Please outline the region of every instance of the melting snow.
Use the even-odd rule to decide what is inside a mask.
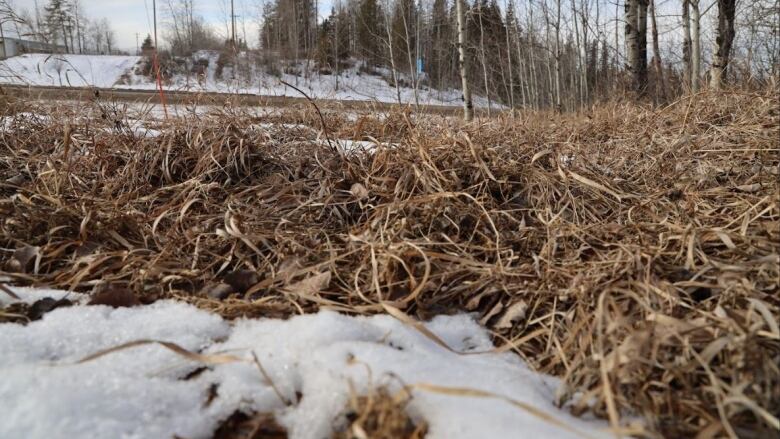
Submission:
[[[389,316],[351,317],[327,311],[284,320],[240,320],[231,324],[220,317],[179,302],[161,301],[144,307],[114,309],[103,306],[77,306],[57,309],[28,324],[0,324],[0,437],[50,438],[57,437],[101,438],[110,437],[137,438],[209,438],[221,421],[238,409],[247,412],[272,412],[293,438],[325,438],[340,421],[349,397],[350,381],[358,393],[382,384],[398,390],[399,383],[468,388],[498,394],[532,406],[570,428],[566,430],[500,399],[449,395],[416,389],[408,409],[413,417],[427,421],[430,438],[475,438],[608,436],[603,422],[575,418],[552,404],[557,380],[530,371],[519,358],[511,353],[462,355],[448,351],[414,329]],[[487,332],[466,315],[438,317],[425,325],[458,352],[485,352],[493,348]],[[246,360],[214,366],[193,378],[183,378],[200,365],[155,344],[121,350],[81,364],[76,361],[98,351],[138,339],[168,340],[188,350],[210,354],[230,354]],[[286,401],[296,401],[296,392],[304,395],[298,403],[287,408],[251,360],[253,351]],[[60,298],[65,292],[14,288],[27,301],[47,295]],[[206,405],[209,389],[216,386],[216,398]]]

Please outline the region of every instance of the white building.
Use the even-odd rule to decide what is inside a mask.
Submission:
[[[40,53],[63,52],[65,47],[41,42],[9,37],[2,37],[0,40],[0,60],[26,53]]]

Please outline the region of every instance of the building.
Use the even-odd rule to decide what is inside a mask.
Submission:
[[[9,37],[2,37],[0,40],[0,59],[5,59],[10,57],[28,53],[61,53],[65,52],[65,47],[63,46],[35,41]]]

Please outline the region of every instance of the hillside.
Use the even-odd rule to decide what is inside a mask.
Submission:
[[[422,86],[417,89],[417,98],[405,75],[399,73],[401,86],[397,89],[391,85],[391,72],[384,68],[370,69],[370,74],[357,63],[336,75],[318,71],[312,63],[301,62],[284,64],[284,69],[264,67],[256,60],[245,56],[240,59],[237,68],[221,64],[219,51],[198,51],[189,58],[178,59],[167,64],[168,75],[162,84],[165,90],[255,94],[259,95],[301,97],[300,93],[282,82],[286,82],[299,88],[313,98],[325,99],[371,101],[394,103],[399,101],[410,104],[461,106],[460,90],[436,90]],[[92,86],[104,88],[139,89],[148,90],[156,88],[155,77],[149,73],[148,59],[136,56],[66,55],[29,54],[0,61],[0,84],[47,86]],[[487,107],[489,102],[484,98],[474,95],[474,106]],[[504,107],[494,102],[490,106],[495,109]]]
[[[123,75],[130,71],[137,65],[141,58],[137,56],[113,56],[41,54],[26,54],[0,61],[0,84],[76,87],[89,86],[109,88],[115,85]]]

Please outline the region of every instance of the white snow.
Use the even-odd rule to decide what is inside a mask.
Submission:
[[[137,56],[105,56],[65,54],[25,54],[0,61],[0,82],[10,84],[45,86],[68,86],[72,87],[89,86],[109,88],[115,85],[120,79],[136,65],[141,58]]]
[[[289,83],[302,90],[309,96],[316,99],[355,100],[395,103],[399,100],[405,104],[457,106],[462,105],[462,93],[457,89],[440,90],[419,86],[416,99],[414,88],[401,86],[398,90],[381,76],[360,72],[356,65],[337,74],[326,75],[318,73],[313,67],[301,62],[291,66],[298,74],[283,73],[279,76],[272,75],[255,66],[251,68],[252,72],[249,78],[240,76],[233,80],[231,74],[226,68],[219,78],[216,74],[216,61],[219,55],[208,51],[202,51],[192,55],[194,59],[210,60],[205,76],[198,78],[194,75],[174,75],[163,88],[172,90],[251,94],[270,96],[302,97],[301,93],[281,81]],[[136,75],[129,75],[129,84],[118,84],[115,88],[134,89],[155,89],[156,85],[150,78]],[[473,97],[475,107],[487,107],[487,99],[477,95]],[[376,70],[388,78],[391,74],[385,69]],[[503,108],[494,102],[492,108]]]
[[[419,86],[416,98],[414,88],[407,86],[396,88],[389,84],[390,70],[378,67],[375,74],[362,73],[357,65],[336,74],[320,74],[312,63],[298,62],[287,66],[288,71],[297,73],[282,73],[278,76],[268,73],[254,62],[242,60],[241,73],[237,72],[235,80],[230,67],[224,67],[220,78],[217,74],[218,51],[198,51],[187,61],[191,64],[200,61],[209,61],[204,76],[199,77],[195,74],[177,74],[165,83],[164,88],[170,90],[252,94],[266,96],[302,97],[299,92],[281,82],[293,84],[314,99],[354,100],[396,103],[400,100],[404,104],[462,106],[462,93],[457,89],[439,90]],[[27,54],[0,61],[0,83],[42,86],[90,86],[123,89],[153,90],[157,85],[152,78],[135,73],[142,56],[51,54]],[[475,95],[473,99],[475,107],[488,107],[487,98]],[[497,109],[504,107],[493,101],[490,106]],[[399,73],[399,78],[404,80],[408,75]]]
[[[29,304],[31,304],[46,297],[58,300],[65,298],[73,302],[85,302],[88,298],[85,294],[60,290],[44,289],[25,287],[14,287],[10,289],[22,300],[17,300],[0,290],[0,306],[6,306],[11,303],[20,301]]]
[[[442,394],[417,387],[408,408],[411,416],[429,423],[428,438],[608,437],[605,422],[578,419],[551,404],[558,381],[529,370],[517,356],[509,353],[458,354],[448,351],[414,329],[389,316],[352,317],[326,311],[284,320],[240,320],[231,324],[217,316],[175,301],[160,301],[149,306],[113,309],[105,306],[76,306],[58,309],[27,325],[0,323],[0,437],[51,438],[168,438],[173,437],[206,438],[234,411],[274,413],[278,421],[288,429],[291,438],[316,439],[329,437],[334,427],[342,424],[351,382],[358,393],[383,384],[396,391],[402,383],[475,389],[507,397],[535,407],[570,428],[564,429],[500,399]],[[440,316],[425,325],[457,352],[484,352],[493,348],[487,333],[469,315]],[[193,378],[182,379],[200,365],[158,345],[144,345],[122,350],[79,364],[78,360],[101,350],[139,339],[169,341],[196,353],[234,355],[242,360],[213,366]],[[286,407],[252,361],[253,352],[284,399],[298,403]],[[216,397],[207,404],[209,388],[216,388]],[[49,290],[40,294],[63,294]]]

